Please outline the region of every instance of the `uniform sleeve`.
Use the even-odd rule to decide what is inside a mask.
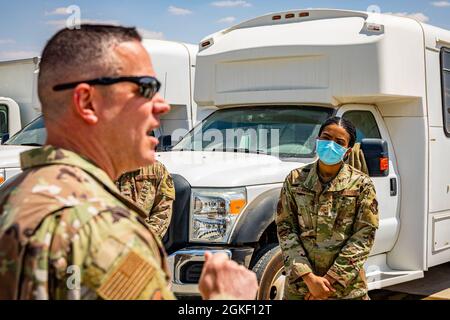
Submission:
[[[344,246],[327,274],[333,278],[346,288],[358,274],[363,267],[368,257],[373,245],[376,231],[379,225],[378,208],[378,204],[376,197],[375,189],[372,182],[369,179],[365,184],[364,188],[358,199],[358,210],[356,220],[353,227],[353,233]]]
[[[55,230],[49,256],[48,282],[50,294],[50,298],[67,300],[92,299],[119,300],[130,300],[175,299],[169,288],[169,279],[163,267],[165,257],[158,249],[158,245],[151,236],[146,226],[137,222],[136,217],[123,208],[112,208],[98,213],[94,207],[78,207],[65,209],[60,212],[61,219],[58,223]],[[88,215],[95,215],[94,220]]]
[[[139,170],[132,172],[128,172],[121,175],[117,181],[115,182],[116,186],[122,195],[131,201],[135,202],[136,200],[133,196],[134,193],[136,188],[135,185],[134,180],[137,175],[139,175]]]
[[[172,177],[166,169],[162,165],[162,170],[159,182],[157,188],[154,203],[151,210],[150,215],[147,221],[151,230],[162,239],[167,231],[169,227],[171,220],[172,216],[173,204],[175,197],[175,191]]]
[[[302,243],[299,237],[300,232],[298,222],[295,217],[297,210],[296,204],[292,196],[289,186],[289,178],[285,182],[281,191],[280,199],[278,205],[276,218],[277,232],[279,242],[283,255],[284,261],[288,274],[296,278],[300,277],[308,273],[312,272],[312,267]]]

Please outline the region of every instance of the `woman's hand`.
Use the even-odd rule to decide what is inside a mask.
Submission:
[[[330,295],[336,291],[331,284],[326,278],[314,275],[313,273],[308,273],[302,277],[304,281],[308,288],[310,294],[305,297],[306,300],[325,300],[332,296]]]

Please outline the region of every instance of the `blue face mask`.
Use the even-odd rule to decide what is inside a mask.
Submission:
[[[319,138],[316,142],[316,151],[320,159],[324,164],[329,165],[333,165],[337,164],[343,160],[345,155],[348,150],[347,148],[341,146],[333,141],[329,140],[319,140]]]

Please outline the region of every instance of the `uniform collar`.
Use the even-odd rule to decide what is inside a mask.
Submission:
[[[88,173],[110,189],[115,190],[116,186],[109,176],[106,173],[90,160],[71,151],[51,146],[45,146],[43,147],[30,150],[23,152],[20,156],[22,170],[37,167],[57,164],[77,167]]]
[[[329,182],[328,186],[326,189],[327,192],[332,192],[341,191],[347,188],[352,173],[349,165],[344,163],[339,172],[335,178]],[[318,170],[318,161],[317,161],[311,165],[311,170],[306,178],[304,183],[304,187],[317,193],[322,192],[322,185],[319,179]]]
[[[318,160],[310,165],[310,169],[309,173],[304,182],[304,187],[317,193],[320,193],[322,190],[322,186],[320,182],[317,170]]]

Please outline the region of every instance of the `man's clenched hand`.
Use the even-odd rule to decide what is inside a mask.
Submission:
[[[205,261],[199,283],[199,289],[203,299],[224,299],[251,300],[255,299],[258,288],[257,278],[255,273],[240,265],[235,262],[230,260],[226,254],[222,253],[213,254],[209,252],[205,252]]]

